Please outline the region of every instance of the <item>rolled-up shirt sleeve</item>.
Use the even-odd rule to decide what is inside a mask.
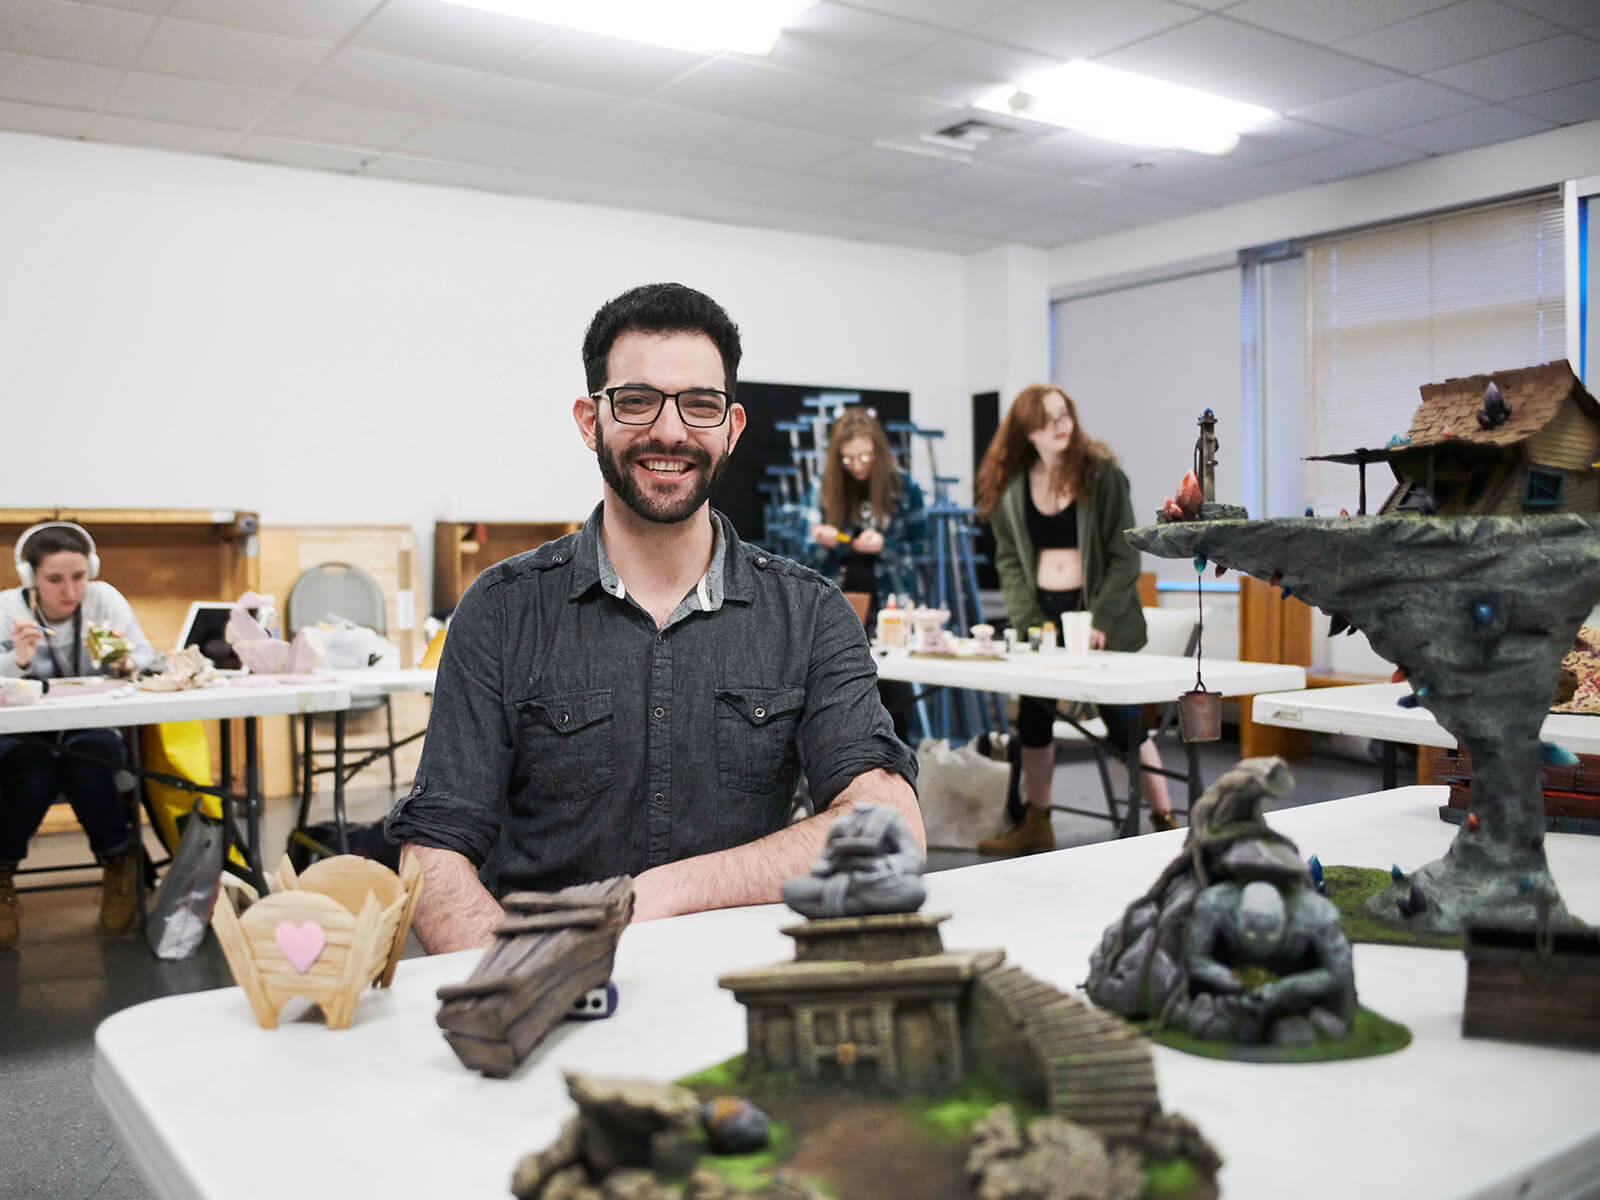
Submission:
[[[388,839],[458,852],[481,868],[499,836],[514,755],[513,735],[507,724],[503,685],[505,634],[503,589],[487,581],[487,574],[479,578],[461,600],[450,624],[437,674],[432,710],[414,786],[393,808],[384,825]]]
[[[898,774],[916,788],[916,759],[895,734],[890,716],[881,703],[877,689],[877,673],[863,627],[850,604],[836,587],[821,588],[807,677],[805,710],[797,733],[797,746],[817,812],[827,808],[857,776],[879,767]]]

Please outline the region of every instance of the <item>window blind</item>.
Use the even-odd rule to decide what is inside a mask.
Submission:
[[[1562,208],[1559,193],[1554,192],[1321,240],[1306,247],[1309,353],[1306,454],[1324,454],[1380,446],[1408,429],[1423,383],[1552,361],[1566,355]],[[1320,513],[1357,510],[1357,476],[1354,467],[1325,463],[1306,463],[1307,501]],[[1381,467],[1369,478],[1368,511],[1375,510],[1387,493],[1388,475]]]

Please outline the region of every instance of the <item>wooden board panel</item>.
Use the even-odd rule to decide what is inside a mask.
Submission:
[[[438,522],[435,526],[435,545],[433,606],[436,611],[452,609],[480,572],[502,560],[532,549],[582,527],[582,519],[568,521],[512,522]]]

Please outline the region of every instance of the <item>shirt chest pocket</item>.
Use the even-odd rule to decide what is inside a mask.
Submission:
[[[753,687],[727,686],[717,689],[716,723],[719,781],[725,790],[750,794],[767,794],[775,789],[789,757],[793,755],[795,731],[806,700],[803,687]]]
[[[612,692],[607,688],[540,695],[519,701],[519,753],[533,793],[541,800],[590,801],[610,791],[614,776],[614,728]]]

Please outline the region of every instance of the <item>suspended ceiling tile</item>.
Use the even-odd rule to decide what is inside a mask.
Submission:
[[[1101,202],[1075,210],[1072,214],[1101,219],[1113,224],[1128,225],[1159,222],[1193,214],[1212,206],[1192,196],[1169,194],[1114,192],[1108,191]]]
[[[1506,100],[1600,77],[1600,44],[1571,33],[1555,37],[1430,73],[1428,79],[1492,100]]]
[[[1530,12],[1544,19],[1574,30],[1595,24],[1595,0],[1506,0],[1513,6]]]
[[[290,88],[306,77],[328,54],[328,47],[323,44],[191,21],[168,19],[161,22],[139,56],[137,66],[142,70],[238,85],[278,90]]]
[[[1338,50],[1384,64],[1414,75],[1448,67],[1559,34],[1562,29],[1525,11],[1491,0],[1469,0],[1465,3],[1434,11],[1337,44]]]
[[[1068,131],[1062,131],[1030,142],[998,146],[985,158],[998,164],[1058,175],[1072,175],[1090,171],[1119,162],[1131,162],[1145,152],[1141,149]]]
[[[119,79],[119,72],[112,68],[0,51],[0,99],[71,108],[97,109],[110,94]]]
[[[1425,80],[1408,79],[1361,92],[1293,111],[1294,118],[1356,134],[1372,134],[1465,111],[1482,105],[1481,99]]]
[[[491,71],[502,69],[556,33],[558,26],[431,0],[389,0],[357,31],[351,45],[402,56]]]
[[[401,142],[419,127],[424,118],[412,113],[401,113],[364,106],[342,104],[317,98],[295,95],[282,101],[258,123],[254,132],[282,138],[367,148],[386,149]]]
[[[1110,66],[1230,96],[1230,82],[1240,74],[1305,51],[1305,44],[1278,34],[1216,16],[1207,16],[1101,57],[1098,61]]]
[[[817,174],[878,188],[891,189],[915,186],[933,177],[961,169],[961,165],[943,158],[874,146],[861,146],[815,165],[812,169]]]
[[[1241,75],[1230,85],[1228,94],[1231,98],[1268,107],[1279,113],[1367,89],[1401,81],[1404,77],[1386,68],[1323,49],[1310,49]]]
[[[301,94],[337,102],[433,116],[457,116],[465,111],[468,94],[485,78],[479,71],[374,52],[346,48],[331,57],[300,89]]]
[[[82,110],[0,101],[0,128],[10,131],[69,137],[81,137],[85,135],[92,114]]]
[[[968,37],[952,36],[875,72],[874,81],[882,86],[959,105],[967,104],[998,87],[1019,81],[1059,64],[1058,58]]]
[[[562,29],[508,68],[508,73],[567,87],[633,96],[643,95],[707,61],[704,55],[643,44],[576,30]]]
[[[1244,202],[1306,186],[1304,181],[1267,167],[1243,167],[1208,177],[1186,180],[1172,189],[1172,193],[1193,202],[1220,206]]]
[[[725,113],[737,113],[746,118],[786,124],[785,117],[808,104],[810,100],[831,86],[828,82],[805,74],[728,59],[715,59],[655,90],[650,99],[691,109]]]
[[[204,128],[164,121],[152,121],[110,114],[102,114],[93,118],[87,137],[94,140],[197,153],[224,154],[240,139],[236,131],[214,128]]]
[[[450,119],[440,119],[425,123],[395,148],[397,153],[513,169],[536,169],[543,155],[557,146],[559,138],[518,128],[481,122]]]
[[[1108,231],[1110,227],[1104,222],[1085,217],[1068,215],[1048,219],[1018,229],[1014,236],[1016,241],[1025,244],[1047,247],[1098,236]]]
[[[915,248],[959,255],[968,255],[990,249],[1002,243],[995,239],[912,226],[898,226],[890,229],[884,236],[889,243]]]
[[[1261,166],[1292,157],[1326,149],[1349,139],[1345,133],[1320,128],[1292,118],[1281,118],[1243,134],[1238,147],[1225,156],[1217,156],[1231,167]]]
[[[855,78],[930,46],[944,37],[940,31],[929,26],[855,8],[825,0],[802,12],[784,31],[765,62],[822,75]]]
[[[970,29],[1002,13],[1018,6],[1022,0],[854,0],[860,7],[921,22],[941,28],[958,31]]]
[[[157,22],[155,17],[146,13],[52,0],[0,0],[0,50],[120,67],[130,66],[142,43]]]
[[[267,90],[151,73],[130,71],[125,74],[105,107],[105,111],[122,115],[224,129],[243,130],[267,112],[276,99],[275,93]]]
[[[871,189],[855,184],[798,173],[777,171],[706,159],[686,158],[668,169],[662,183],[679,184],[697,192],[712,192],[748,202],[808,209],[832,210],[859,200],[871,194]]]
[[[1600,80],[1592,80],[1583,83],[1519,98],[1511,106],[1539,117],[1562,124],[1577,124],[1600,118]]]
[[[465,97],[461,112],[466,117],[553,133],[570,133],[592,129],[629,105],[628,98],[611,93],[579,90],[538,81],[501,75],[489,78]]]
[[[382,0],[173,0],[166,15],[284,36],[334,43],[344,38],[381,5]]]
[[[932,196],[920,191],[897,190],[876,193],[841,206],[837,210],[840,215],[872,221],[919,224],[924,223],[932,216],[954,212],[962,208],[963,202],[944,197]]]
[[[1003,206],[1015,206],[1017,196],[1034,197],[1053,189],[1058,181],[1039,174],[993,164],[975,163],[959,166],[954,170],[926,180],[918,185],[918,190],[927,194],[974,202],[990,203]]]
[[[981,23],[973,32],[980,36],[1062,59],[1091,58],[1196,19],[1200,15],[1192,8],[1166,0],[1093,0],[1089,3],[1063,4],[1056,0],[1034,0]]]
[[[1487,107],[1390,132],[1385,135],[1385,140],[1432,154],[1446,154],[1530,135],[1552,128],[1553,123],[1506,107]]]
[[[772,119],[774,123],[819,131],[866,142],[886,137],[914,137],[920,132],[936,128],[954,115],[949,106],[928,99],[847,81],[824,83],[807,101]]]
[[[531,194],[539,182],[528,173],[508,168],[455,161],[436,160],[427,157],[398,154],[380,157],[369,164],[364,173],[375,177],[518,195]]]
[[[1360,139],[1308,155],[1289,159],[1274,165],[1274,169],[1292,172],[1314,182],[1334,181],[1396,166],[1423,158],[1424,152],[1404,148],[1373,139]]]
[[[1245,0],[1227,9],[1228,17],[1258,25],[1305,41],[1324,44],[1399,22],[1440,6],[1449,0],[1319,0]]]
[[[590,132],[598,139],[670,154],[686,154],[702,157],[711,156],[721,142],[738,136],[740,121],[722,114],[693,111],[643,100],[632,104],[595,123]]]

